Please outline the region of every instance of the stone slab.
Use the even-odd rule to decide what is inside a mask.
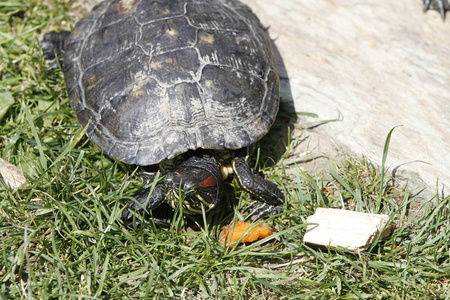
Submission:
[[[322,120],[338,118],[342,121],[329,123],[313,130],[333,141],[328,144],[336,145],[359,155],[364,155],[374,162],[380,164],[385,140],[388,133],[394,126],[402,125],[393,131],[387,165],[408,188],[425,188],[421,195],[428,197],[438,192],[447,194],[450,183],[450,20],[444,23],[436,11],[422,12],[422,1],[355,0],[317,1],[283,0],[243,0],[258,15],[265,26],[270,26],[269,31],[285,64],[280,70],[283,79],[282,90],[284,101],[292,102],[297,112],[315,112]],[[319,152],[328,152],[326,147]]]

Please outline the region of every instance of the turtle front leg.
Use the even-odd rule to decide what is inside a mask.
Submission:
[[[139,217],[139,214],[145,216],[150,215],[150,211],[156,208],[165,201],[166,195],[166,186],[165,182],[158,182],[154,188],[152,193],[150,194],[152,188],[148,188],[134,196],[136,200],[128,201],[128,207],[122,212],[122,219],[127,225],[131,227],[135,227],[140,226],[142,222]],[[159,219],[152,218],[150,222],[154,224],[158,227],[167,228],[171,226],[168,223]]]
[[[237,179],[239,185],[258,200],[252,204],[245,210],[251,210],[250,214],[246,218],[246,220],[250,218],[254,222],[262,218],[266,218],[279,213],[283,211],[281,207],[284,202],[284,197],[278,187],[273,183],[252,172],[247,162],[245,157],[237,157],[232,162],[232,167]]]

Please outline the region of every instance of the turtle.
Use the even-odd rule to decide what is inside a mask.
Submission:
[[[246,219],[256,221],[281,213],[285,198],[277,185],[253,172],[249,166],[249,158],[255,143],[268,133],[275,120],[279,107],[279,79],[273,45],[267,31],[250,8],[237,0],[113,0],[101,2],[85,17],[78,22],[72,31],[52,32],[44,35],[41,47],[50,69],[61,63],[71,106],[81,126],[86,127],[89,139],[107,155],[129,164],[156,169],[149,178],[153,179],[157,171],[162,172],[162,179],[150,187],[145,185],[124,208],[122,218],[127,225],[134,226],[145,223],[152,223],[159,227],[169,227],[168,223],[154,216],[152,211],[164,202],[175,208],[181,208],[185,214],[196,214],[213,209],[222,197],[225,179],[233,172],[240,187],[249,192],[252,199]]]

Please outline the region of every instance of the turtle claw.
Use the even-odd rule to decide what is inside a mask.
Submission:
[[[278,206],[274,206],[263,202],[257,201],[255,201],[247,207],[244,211],[251,211],[250,214],[243,220],[246,221],[250,220],[253,222],[255,222],[261,219],[264,219],[283,212],[282,208]]]
[[[127,221],[123,216],[122,219],[126,224],[128,227],[133,228],[138,228],[143,226],[144,225],[156,226],[158,228],[170,228],[170,224],[169,223],[159,219],[153,218],[149,221],[143,219],[139,217],[134,215],[129,215]]]
[[[446,20],[445,19],[446,12],[450,10],[450,2],[447,0],[423,0],[423,11],[425,12],[432,8],[436,10],[440,13],[442,20]]]

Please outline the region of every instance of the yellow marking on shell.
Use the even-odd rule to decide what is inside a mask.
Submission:
[[[118,14],[123,15],[128,15],[134,11],[138,3],[138,1],[134,0],[121,0],[115,4]]]
[[[215,86],[214,81],[210,80],[205,80],[205,84],[208,88],[215,89],[216,85]]]
[[[247,38],[245,37],[238,37],[237,36],[236,41],[238,44],[244,41],[247,41]]]
[[[94,73],[92,74],[90,75],[92,76],[87,77],[89,76],[84,75],[84,78],[83,79],[90,85],[92,85],[98,82],[99,80],[98,76]]]
[[[146,82],[142,82],[144,81],[140,82],[139,81],[138,85],[133,88],[129,94],[129,99],[132,100],[140,100],[146,91],[146,85],[145,87]]]
[[[165,34],[169,36],[174,36],[178,35],[178,31],[177,31],[173,29],[170,29],[166,31]]]
[[[159,61],[152,59],[152,61],[150,63],[150,68],[154,70],[158,70],[161,69],[161,63]]]
[[[231,163],[227,163],[229,164],[224,164],[220,166],[223,179],[224,180],[225,180],[229,177],[228,176],[234,173],[233,168]]]
[[[200,42],[206,44],[213,44],[214,42],[214,34],[206,33],[201,33],[199,36]]]

